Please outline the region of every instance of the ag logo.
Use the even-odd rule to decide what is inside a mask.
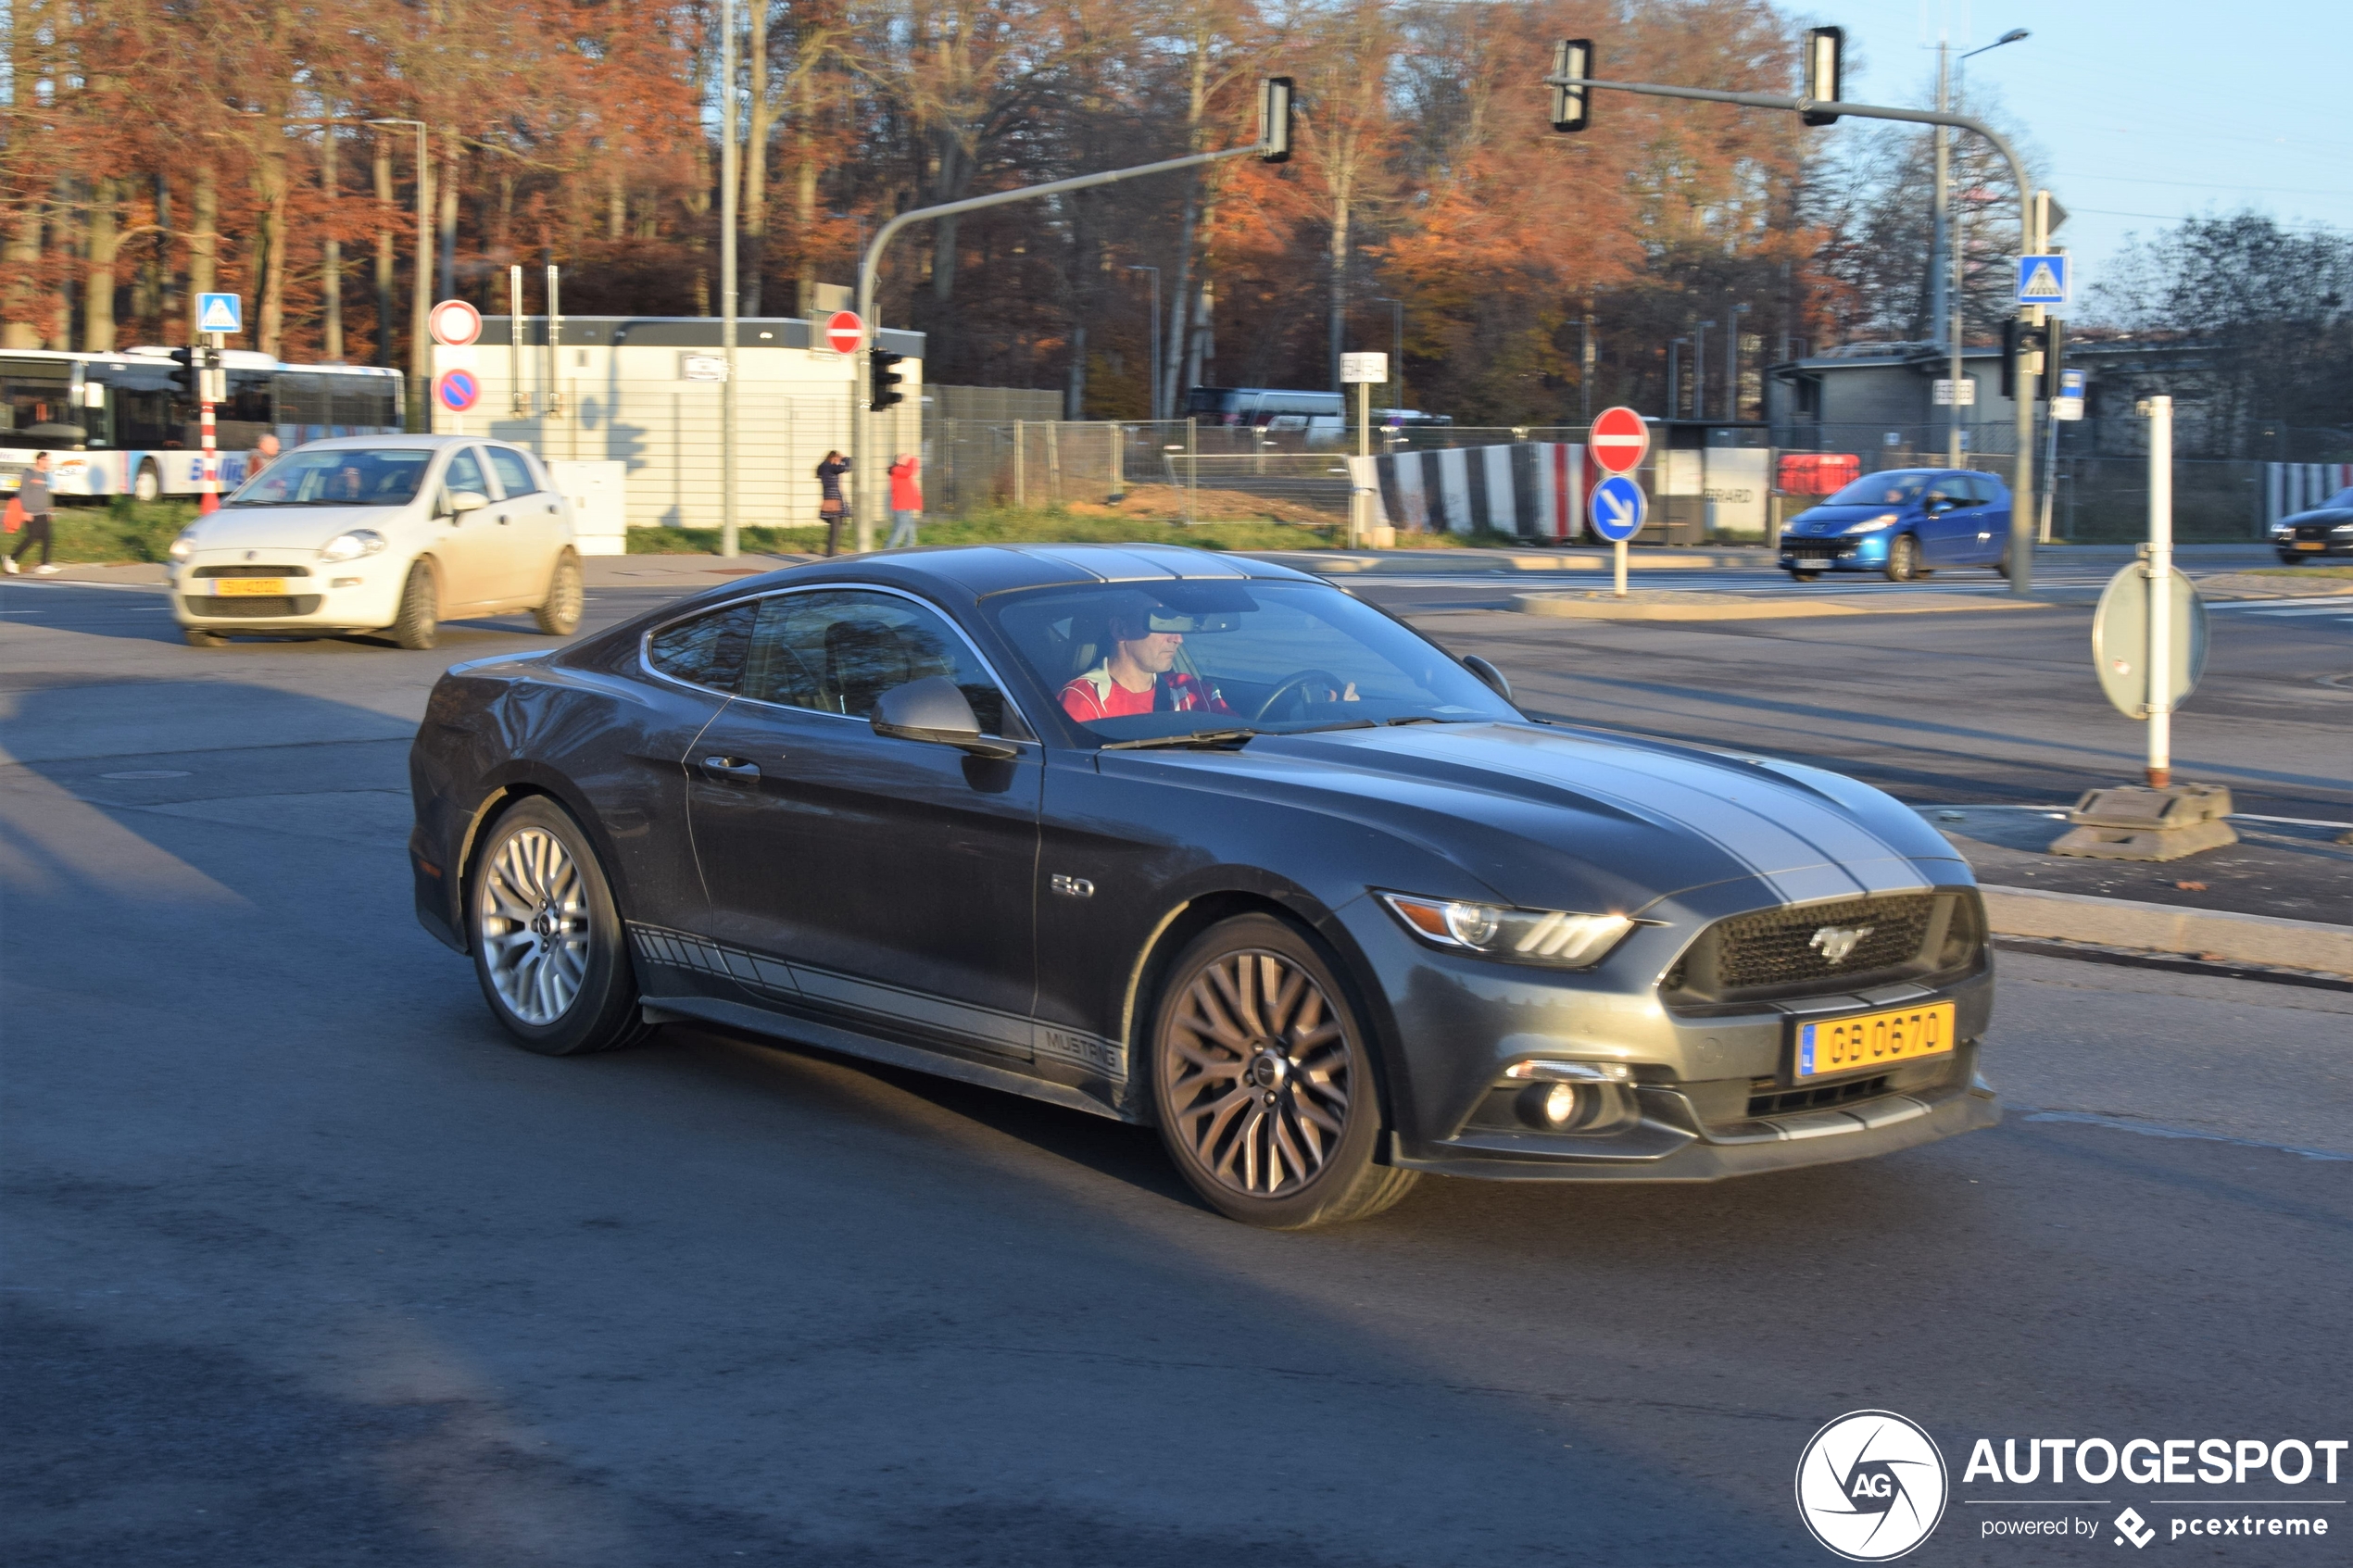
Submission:
[[[1797,1467],[1795,1491],[1801,1516],[1815,1537],[1834,1554],[1856,1562],[1883,1562],[1902,1556],[1926,1539],[1939,1522],[1947,1503],[1948,1477],[1940,1451],[1925,1431],[1906,1418],[1889,1411],[1865,1411],[1843,1415],[1819,1430],[1806,1445]]]

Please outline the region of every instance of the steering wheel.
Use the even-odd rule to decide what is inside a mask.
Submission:
[[[1284,700],[1296,693],[1302,695],[1315,683],[1321,683],[1323,688],[1336,695],[1345,690],[1345,684],[1324,670],[1310,667],[1283,679],[1248,717],[1252,723],[1262,721]]]

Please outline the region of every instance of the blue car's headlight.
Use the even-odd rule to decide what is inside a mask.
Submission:
[[[1849,534],[1858,534],[1877,532],[1893,526],[1900,521],[1899,513],[1888,512],[1849,525],[1844,532]]]

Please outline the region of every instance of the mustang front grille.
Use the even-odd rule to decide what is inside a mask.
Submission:
[[[1702,934],[1670,972],[1661,988],[1668,1006],[1679,1010],[1861,989],[1899,980],[1971,973],[1983,960],[1984,927],[1982,900],[1972,889],[1885,897],[1755,911],[1718,922]]]

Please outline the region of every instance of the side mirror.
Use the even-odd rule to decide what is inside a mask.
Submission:
[[[445,503],[447,513],[453,516],[482,508],[489,504],[489,497],[479,492],[459,490],[447,493]]]
[[[1512,701],[1511,689],[1507,679],[1493,663],[1478,656],[1471,655],[1463,657],[1462,663],[1470,672],[1506,702]]]
[[[1926,515],[1938,516],[1956,508],[1958,503],[1952,499],[1939,496],[1930,499],[1925,505]]]
[[[976,716],[962,690],[947,676],[933,676],[902,684],[880,695],[870,717],[871,727],[879,735],[951,746],[972,755],[995,759],[1017,757],[1018,747],[1003,741],[983,738]]]

